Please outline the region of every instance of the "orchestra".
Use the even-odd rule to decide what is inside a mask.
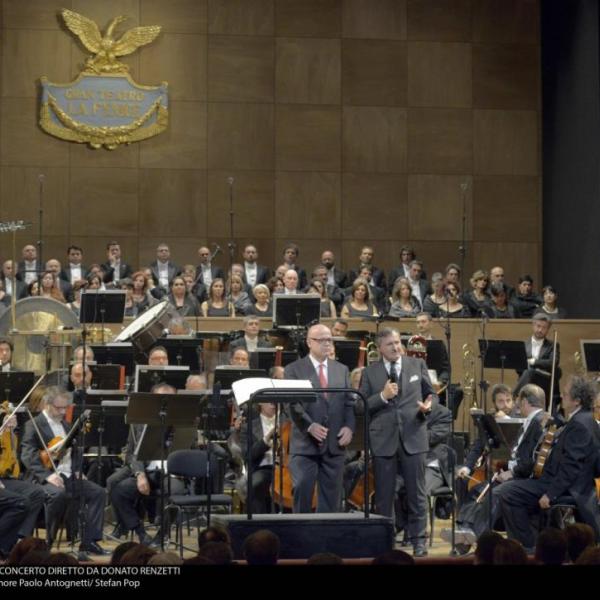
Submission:
[[[66,522],[69,536],[79,536],[81,553],[103,555],[102,540],[135,532],[141,542],[157,546],[146,530],[146,523],[162,521],[157,498],[167,493],[162,452],[168,454],[179,434],[178,426],[161,429],[126,420],[130,394],[144,392],[197,395],[198,423],[190,423],[194,448],[214,444],[232,493],[240,489],[246,464],[253,462],[254,513],[282,510],[297,512],[342,512],[348,505],[343,483],[346,465],[364,461],[346,449],[354,437],[356,416],[367,411],[370,417],[371,495],[374,512],[391,518],[398,509],[395,476],[403,474],[407,506],[404,517],[407,538],[417,556],[426,556],[427,498],[433,485],[426,485],[425,472],[435,460],[430,433],[431,412],[451,415],[444,406],[451,386],[448,344],[432,338],[432,325],[470,317],[485,320],[503,317],[507,306],[511,316],[532,319],[533,337],[523,342],[526,356],[515,391],[502,384],[507,403],[517,396],[523,409],[495,415],[498,422],[537,415],[526,436],[513,440],[512,458],[493,480],[494,527],[505,519],[509,534],[532,546],[520,500],[526,499],[531,509],[533,492],[544,491],[539,503],[543,509],[566,489],[590,495],[590,481],[573,486],[573,473],[567,473],[570,445],[563,440],[559,450],[566,461],[559,470],[552,458],[553,440],[546,450],[551,457],[532,493],[518,482],[528,479],[538,454],[537,429],[586,433],[585,459],[589,462],[600,447],[599,422],[588,416],[594,382],[570,381],[564,407],[552,399],[561,397],[560,350],[546,338],[553,318],[562,315],[554,288],[547,286],[542,297],[535,294],[530,276],[519,277],[517,292],[497,277],[498,267],[474,272],[470,289],[461,295],[456,264],[425,280],[422,262],[407,254],[405,263],[386,274],[372,264],[374,248],[363,247],[357,268],[343,273],[332,252],[325,249],[310,281],[296,262],[300,249],[292,243],[284,251],[283,287],[271,289],[266,285],[274,270],[257,264],[258,246],[245,246],[242,266],[232,274],[217,266],[208,246],[199,247],[200,264],[187,274],[171,261],[168,244],[159,243],[155,262],[136,271],[122,259],[118,241],[106,245],[108,261],[89,269],[82,264],[83,248],[70,246],[67,252],[69,268],[62,270],[56,258],[37,266],[31,244],[24,247],[18,273],[6,272],[19,301],[37,292],[40,303],[63,304],[63,334],[71,343],[60,358],[46,356],[32,368],[21,345],[16,347],[11,337],[0,338],[0,374],[7,399],[0,404],[0,557],[7,555],[20,537],[28,536],[42,519],[49,546]],[[259,405],[248,457],[243,412],[232,386],[246,372],[311,381],[314,387],[359,388],[368,402],[365,408],[350,394],[320,392],[314,405],[293,400],[282,402],[280,419],[273,404]],[[110,321],[94,327],[79,321],[87,295],[123,289],[124,313],[132,316],[124,330],[115,336]],[[480,480],[461,510],[460,531],[485,531],[487,520],[478,500],[486,482]],[[227,424],[212,425],[201,418],[202,408],[216,388],[227,412]],[[297,327],[277,327],[278,311],[284,297],[297,303]],[[14,408],[32,391],[25,388],[31,371],[45,379],[34,396],[42,401]],[[276,485],[283,453],[289,466],[286,503]],[[583,518],[600,534],[597,502],[586,503]],[[243,317],[243,324],[218,331],[209,322]],[[474,478],[472,462],[455,468],[461,481]],[[105,506],[110,505],[114,528],[111,535],[104,531]],[[313,320],[303,321],[313,299],[317,310]],[[70,284],[83,293],[68,305]],[[408,341],[411,350],[407,356],[404,330],[419,334]],[[476,437],[471,449],[480,456],[485,448]],[[502,286],[504,306],[497,303],[495,287]],[[581,475],[593,480],[596,471],[589,465]],[[183,491],[180,481],[172,477],[168,487]],[[554,473],[567,483],[559,488],[550,477]],[[83,524],[78,519],[78,504],[86,506]],[[86,479],[87,471],[104,475],[93,481]],[[322,316],[334,317],[339,306],[343,318],[318,320]],[[57,325],[47,327],[48,337],[57,333]],[[154,460],[148,459],[148,448],[154,447]],[[138,365],[152,367],[144,375]]]

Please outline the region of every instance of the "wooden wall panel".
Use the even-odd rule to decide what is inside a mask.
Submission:
[[[460,238],[462,234],[463,209],[466,215],[466,240],[472,240],[473,207],[472,180],[469,176],[437,175],[410,175],[408,179],[408,209],[407,214],[408,230],[414,239],[449,240]]]
[[[159,85],[162,81],[167,80],[169,84],[169,95],[171,101],[203,101],[207,100],[206,87],[207,59],[207,36],[192,34],[179,34],[163,33],[150,45],[139,54],[140,74],[140,81],[146,85]],[[165,75],[168,74],[168,80]]]
[[[467,108],[472,106],[472,82],[471,45],[462,43],[444,43],[416,42],[409,45],[408,60],[408,105],[421,107],[428,106]]]
[[[276,46],[276,97],[278,103],[321,104],[334,104],[339,105],[341,94],[341,45],[339,40],[296,38],[278,38]]]
[[[487,242],[483,241],[472,244],[470,251],[476,258],[476,264],[488,270],[497,265],[504,266],[506,281],[513,285],[517,285],[518,277],[527,274],[531,275],[534,280],[534,289],[539,290],[543,285],[540,280],[541,274],[540,266],[541,254],[539,244],[535,242],[529,243],[523,242],[519,243],[511,242]]]
[[[102,3],[95,0],[71,0],[71,9],[97,22],[100,29],[104,31],[112,18],[118,15],[123,15],[128,17],[128,21],[121,24],[117,31],[124,31],[128,28],[139,24],[139,20],[140,4],[139,0],[102,0]]]
[[[219,235],[228,236],[230,229],[230,189],[227,177],[234,176],[234,206],[234,237],[255,235],[256,240],[273,236],[274,226],[274,188],[273,173],[269,171],[210,171],[208,181],[208,209],[207,230],[210,235]]]
[[[406,39],[407,26],[406,21],[406,0],[378,0],[376,7],[371,0],[343,0],[343,37],[351,38]]]
[[[292,238],[300,232],[304,237],[330,239],[338,239],[341,234],[341,178],[339,173],[307,172],[294,172],[280,171],[277,176],[276,184],[275,233],[278,238]]]
[[[423,261],[428,277],[437,272],[444,273],[447,265],[453,263],[460,266],[462,263],[460,251],[461,242],[460,233],[457,232],[457,239],[450,241],[439,241],[434,239],[428,240],[416,240],[411,243],[415,250],[419,259]],[[468,281],[473,271],[481,266],[481,261],[476,253],[474,244],[467,242],[464,262],[463,281],[463,285],[468,286]]]
[[[209,0],[208,8],[209,18],[209,34],[248,35],[274,35],[274,0]]]
[[[473,143],[472,112],[464,109],[443,109],[411,108],[408,112],[408,166],[409,172],[422,173],[471,173],[473,165]]]
[[[261,104],[239,104],[211,103],[209,107],[208,138],[210,147],[209,164],[209,169],[273,169],[274,158],[273,153],[273,105]]]
[[[473,3],[473,41],[491,43],[524,43],[535,44],[539,43],[539,0],[533,0],[482,0],[478,0]]]
[[[505,242],[508,235],[510,240],[525,242],[540,242],[540,230],[539,226],[541,209],[539,198],[540,185],[537,177],[508,177],[489,176],[485,177],[476,177],[474,181],[474,228],[478,233],[478,240]]]
[[[140,144],[132,144],[121,148],[117,151],[103,152],[99,152],[86,144],[71,144],[68,146],[69,152],[69,165],[72,167],[86,167],[90,168],[107,167],[138,168],[140,164]]]
[[[301,0],[276,0],[276,10],[275,14],[276,32],[277,36],[309,36],[339,38],[341,33],[342,0]]]
[[[343,187],[345,200],[343,208],[343,233],[345,238],[356,238],[393,239],[406,236],[407,232],[407,179],[405,175],[376,174],[365,174],[345,173],[343,181]]]
[[[536,110],[539,106],[539,89],[540,85],[539,68],[540,61],[538,47],[530,45],[481,45],[475,44],[473,48],[473,107],[480,108],[526,109]]]
[[[168,235],[172,237],[202,237],[206,234],[207,212],[207,172],[199,170],[152,169],[141,169],[140,174],[139,203],[139,225],[141,237]]]
[[[405,42],[390,40],[366,40],[344,39],[343,44],[342,76],[343,94],[343,104],[348,105],[368,105],[383,106],[387,105],[406,106],[407,96],[407,46]]]
[[[140,0],[140,22],[145,25],[160,24],[164,33],[190,33],[207,34],[208,30],[207,7],[207,0],[170,0],[166,2],[162,0]]]
[[[42,29],[57,30],[57,2],[54,0],[29,0],[24,2],[23,0],[3,0],[2,7],[3,14],[2,23],[5,28],[10,29],[33,29],[38,30]],[[67,0],[60,3],[59,6],[66,8],[71,8],[72,0]]]
[[[55,31],[6,30],[2,38],[2,91],[4,96],[27,98],[36,98],[38,94],[38,82],[40,77],[44,75],[52,82],[60,83],[69,80],[69,63],[64,61],[64,56],[69,54],[70,41],[64,33]]]
[[[69,148],[67,144],[45,134],[37,125],[38,117],[38,104],[34,98],[4,98],[0,110],[0,130],[2,134],[0,142],[0,162],[3,166],[10,165],[50,167],[67,166]]]
[[[209,100],[216,102],[273,102],[274,42],[272,38],[262,37],[230,36],[211,36],[209,44],[209,57],[208,78]]]
[[[408,40],[451,41],[470,41],[472,34],[472,0],[445,0],[441,2],[437,0],[408,0],[407,6],[408,30]]]
[[[343,117],[343,136],[344,170],[354,172],[358,171],[362,172],[397,173],[406,171],[407,152],[406,138],[407,139],[406,109],[393,107],[345,107]]]
[[[340,111],[338,107],[321,107],[306,105],[279,105],[277,110],[276,123],[276,146],[277,170],[322,171],[340,171],[341,160],[340,153],[341,124]]]
[[[479,174],[520,175],[538,175],[538,148],[539,134],[538,113],[530,111],[475,110],[474,115],[473,137],[474,153],[474,173]]]
[[[103,235],[109,237],[138,235],[139,214],[138,209],[138,173],[132,169],[95,169],[81,168],[72,172],[70,180],[71,214],[71,232],[75,235]]]
[[[110,152],[56,140],[39,130],[36,81],[43,74],[60,83],[74,78],[89,53],[61,24],[51,0],[4,0],[1,5],[0,120],[0,220],[25,215],[35,226],[17,239],[19,246],[35,239],[38,173],[47,175],[48,237],[64,255],[64,245],[75,240],[86,248],[86,263],[103,260],[107,238],[119,236],[129,262],[153,260],[157,241],[167,238],[176,261],[197,263],[197,246],[216,242],[225,249],[229,240],[229,175],[234,177],[236,260],[248,241],[258,244],[262,262],[274,267],[281,259],[282,246],[291,238],[301,245],[301,264],[311,270],[325,248],[332,247],[342,268],[354,267],[362,245],[374,245],[377,264],[387,270],[396,265],[401,244],[412,243],[430,275],[452,261],[459,262],[462,227],[462,183],[467,183],[467,251],[465,271],[504,263],[509,280],[528,270],[537,280],[541,271],[539,139],[539,0],[243,0],[66,0],[65,6],[96,20],[102,30],[117,14],[130,16],[116,34],[138,24],[159,24],[164,28],[158,41],[124,58],[134,79],[143,84],[170,83],[170,128],[158,137]],[[0,259],[7,246],[0,235]],[[215,260],[226,266],[227,255]]]
[[[26,231],[29,239],[37,239],[38,233],[40,198],[40,185],[39,178],[40,174],[44,175],[42,190],[43,225],[46,234],[51,233],[65,236],[69,234],[70,221],[69,216],[69,198],[70,194],[69,177],[69,170],[63,167],[57,168],[46,167],[42,168],[32,167],[7,167],[0,168],[0,212],[3,220],[23,220],[32,224]]]
[[[205,103],[191,102],[171,102],[170,107],[169,127],[165,132],[141,145],[140,150],[140,168],[175,168],[206,169],[207,163],[207,107]]]

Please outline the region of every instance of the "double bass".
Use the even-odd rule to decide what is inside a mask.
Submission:
[[[289,465],[291,433],[292,423],[290,419],[280,424],[278,439],[275,440],[273,449],[274,457],[273,488],[272,493],[274,503],[278,504],[281,510],[284,508],[292,510],[293,506],[293,486],[291,473]],[[283,347],[279,346],[276,349],[275,362],[274,366],[282,367],[282,357]],[[315,488],[312,501],[312,508],[316,510],[317,498],[317,493]]]

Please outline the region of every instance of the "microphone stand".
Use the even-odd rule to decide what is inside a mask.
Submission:
[[[462,226],[461,243],[458,249],[460,257],[460,281],[461,289],[463,289],[463,275],[465,266],[466,252],[466,236],[467,218],[466,195],[469,185],[466,181],[460,184],[462,200]]]
[[[43,200],[44,192],[45,174],[38,174],[39,188],[39,231],[37,245],[37,264],[38,296],[42,296],[42,284],[41,280],[43,271],[43,216]]]
[[[228,271],[230,280],[231,282],[232,271],[232,267],[234,260],[235,251],[234,230],[234,177],[230,176],[227,180],[229,187],[229,240],[228,244],[229,254],[229,262]]]
[[[450,446],[452,450],[449,454],[450,485],[452,500],[451,523],[451,547],[449,555],[458,557],[459,553],[456,547],[456,504],[455,463],[453,446],[455,437],[455,426],[454,403],[455,399],[454,390],[452,383],[451,341],[451,322],[448,292],[445,292],[446,296],[446,302],[448,309],[446,316],[445,323],[440,319],[440,324],[444,330],[446,341],[448,360],[448,377],[447,400],[448,407],[451,412],[451,444]]]

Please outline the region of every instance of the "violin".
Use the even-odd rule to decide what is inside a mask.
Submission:
[[[549,413],[550,417],[547,422],[550,423],[543,436],[542,441],[536,452],[537,456],[533,471],[533,478],[540,478],[542,474],[544,466],[550,454],[558,428],[556,424],[552,422],[553,406],[553,396],[556,364],[557,332],[555,330],[554,335],[550,395],[549,408]]]
[[[18,440],[13,427],[8,425],[0,436],[0,477],[18,478],[20,474],[20,467],[16,453]],[[8,400],[0,404],[0,415],[4,414],[6,419],[14,409]]]
[[[89,417],[92,412],[88,409],[78,417],[73,426],[65,437],[61,436],[57,436],[51,439],[44,449],[40,451],[40,459],[45,468],[50,469],[54,469],[56,465],[61,461],[66,452],[71,447],[74,438],[83,424],[89,432]]]

